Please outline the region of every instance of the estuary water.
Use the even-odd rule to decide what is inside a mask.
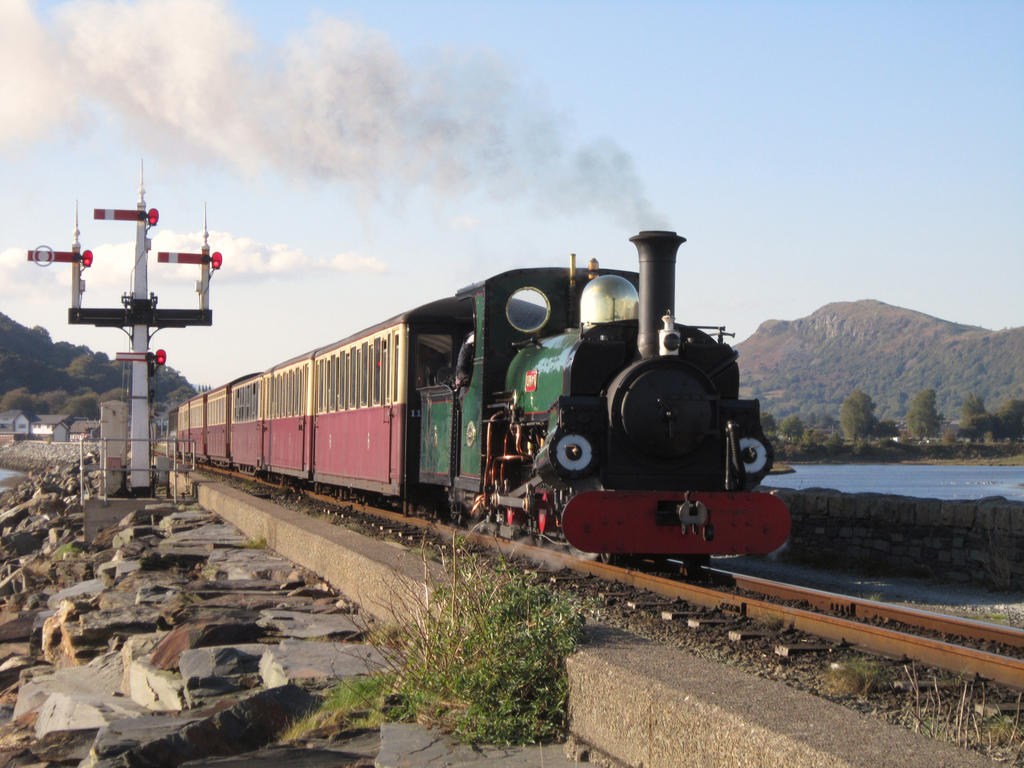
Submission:
[[[766,477],[762,484],[768,487],[801,489],[814,488],[828,488],[850,493],[871,492],[928,498],[969,500],[995,496],[1002,496],[1010,500],[1024,501],[1024,466],[929,465],[887,464],[847,464],[843,465],[794,465],[795,473]]]
[[[8,479],[16,477],[24,473],[22,473],[0,468],[0,490],[5,486]]]

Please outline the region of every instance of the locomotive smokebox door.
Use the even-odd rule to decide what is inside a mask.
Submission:
[[[438,385],[419,389],[421,401],[422,415],[420,438],[420,453],[419,482],[429,484],[448,486],[452,484],[453,470],[455,463],[455,447],[453,437],[456,433],[454,395],[452,389],[445,385]]]

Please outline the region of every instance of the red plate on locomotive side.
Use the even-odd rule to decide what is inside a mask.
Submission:
[[[781,547],[790,535],[790,517],[786,505],[774,495],[757,492],[709,492],[587,491],[572,498],[565,508],[562,519],[563,532],[571,545],[584,552],[620,554],[767,554]],[[681,520],[691,521],[685,528]]]

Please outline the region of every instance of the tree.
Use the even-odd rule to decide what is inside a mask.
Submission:
[[[960,431],[963,435],[975,439],[980,438],[992,430],[992,417],[986,411],[982,398],[974,392],[966,396],[963,402],[961,414]]]
[[[1024,400],[1012,399],[1004,403],[994,416],[995,426],[999,437],[1011,439],[1015,439],[1024,436]]]
[[[94,393],[87,393],[69,398],[66,402],[65,409],[68,415],[92,419],[98,419],[100,414],[99,407],[99,397]]]
[[[884,419],[876,422],[875,426],[872,433],[875,437],[884,438],[894,438],[899,436],[899,430],[896,422],[890,419]]]
[[[855,390],[842,404],[840,410],[840,425],[846,437],[852,440],[862,439],[870,435],[875,423],[874,409],[875,405],[869,396],[861,390]]]
[[[938,436],[941,418],[936,409],[936,393],[934,389],[924,389],[917,393],[911,403],[906,416],[908,429],[911,435],[918,438]]]
[[[780,433],[788,439],[792,441],[796,441],[800,440],[804,433],[805,429],[804,425],[800,417],[794,414],[786,417],[779,426]]]
[[[0,400],[0,412],[15,410],[19,410],[29,412],[34,412],[36,408],[36,398],[29,391],[26,387],[20,387],[9,391]]]

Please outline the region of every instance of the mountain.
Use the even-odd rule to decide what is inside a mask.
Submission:
[[[74,395],[90,391],[100,395],[125,387],[124,363],[112,361],[105,353],[95,352],[83,345],[75,345],[65,342],[53,342],[47,330],[39,326],[29,329],[0,312],[0,396],[15,389],[25,388],[33,395],[61,391]],[[165,366],[155,378],[157,402],[166,401],[171,393],[177,394],[178,390],[195,392],[193,386],[176,371]]]
[[[793,413],[808,413],[823,410],[837,417],[841,403],[857,388],[867,393],[876,404],[875,415],[880,418],[903,419],[916,392],[933,387],[936,392],[938,412],[958,421],[965,396],[973,392],[983,398],[987,410],[993,411],[1010,398],[1024,398],[1024,327],[998,331],[955,323],[873,300],[827,304],[808,316],[794,321],[766,320],[751,337],[738,345],[743,395],[761,398],[762,409],[780,418]]]

